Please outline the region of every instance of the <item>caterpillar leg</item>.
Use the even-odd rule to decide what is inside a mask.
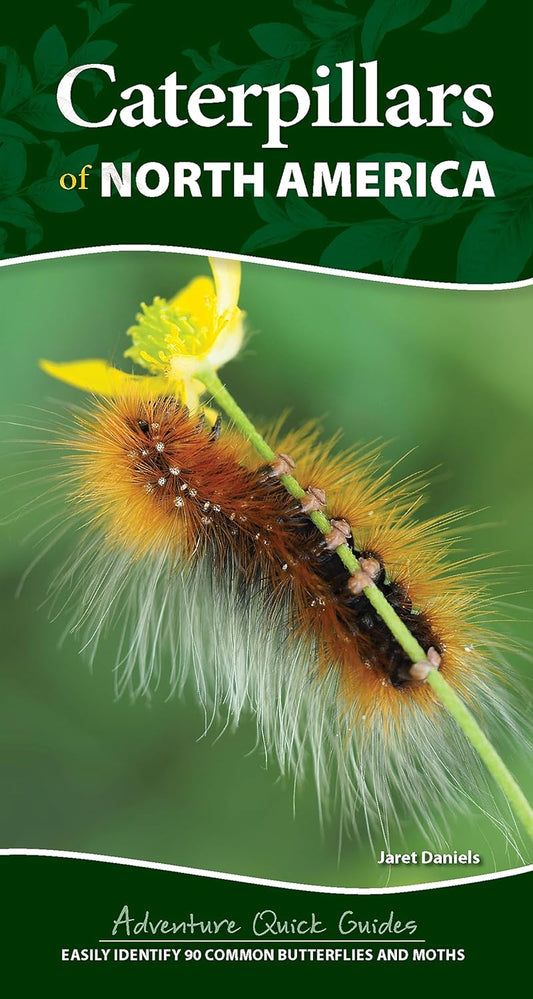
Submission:
[[[346,544],[351,535],[351,528],[347,521],[343,519],[332,519],[330,520],[332,530],[325,536],[326,548],[330,551],[334,551],[342,545]]]
[[[273,476],[278,477],[291,474],[295,468],[295,462],[290,455],[280,452],[277,456],[276,461],[271,464],[271,472]]]
[[[432,647],[428,649],[427,656],[427,660],[423,660],[412,665],[409,671],[411,677],[416,680],[424,681],[426,680],[431,668],[439,670],[440,668],[442,660],[440,654]]]
[[[301,509],[303,513],[308,514],[315,512],[319,512],[325,508],[326,504],[326,495],[324,490],[317,487],[310,486],[306,491],[306,498],[301,501]]]

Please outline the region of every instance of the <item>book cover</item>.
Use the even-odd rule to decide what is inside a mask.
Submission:
[[[3,962],[28,989],[45,982],[62,995],[85,984],[197,987],[202,983],[346,981],[372,985],[484,985],[525,964],[526,925],[516,921],[532,878],[531,621],[531,312],[533,305],[533,140],[530,127],[532,11],[516,0],[300,0],[242,5],[51,1],[2,11],[0,49],[0,298],[2,306],[2,734],[0,866],[5,889]]]

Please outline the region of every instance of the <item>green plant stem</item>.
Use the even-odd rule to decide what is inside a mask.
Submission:
[[[438,670],[431,669],[427,681],[458,723],[498,784],[517,817],[522,823],[533,840],[533,811],[520,787],[466,706]]]
[[[498,784],[515,814],[533,840],[533,811],[521,789],[472,715],[441,673],[431,667],[426,680],[443,705],[448,709]],[[258,453],[270,464],[277,459],[277,455],[227,390],[213,369],[207,367],[196,375],[201,380],[216,402],[233,422],[250,441]],[[426,653],[398,616],[380,589],[373,584],[362,589],[364,594],[413,663],[427,661]],[[336,548],[336,553],[350,574],[361,572],[361,566],[348,545],[344,544]],[[291,475],[281,475],[280,480],[290,494],[297,499],[301,499],[307,494],[295,477]],[[309,517],[324,536],[331,531],[331,523],[323,512],[312,512]]]

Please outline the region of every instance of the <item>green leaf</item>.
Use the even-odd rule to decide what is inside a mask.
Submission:
[[[294,238],[299,235],[301,230],[290,221],[268,224],[262,227],[252,234],[245,242],[242,247],[242,252],[247,252],[251,250],[266,246],[284,243]]]
[[[208,53],[212,67],[220,76],[235,69],[240,68],[236,63],[227,59],[219,53],[221,43],[217,43],[209,48]]]
[[[42,131],[61,132],[69,132],[75,130],[79,127],[66,120],[60,112],[54,94],[42,94],[34,97],[19,109],[18,116],[28,125]]]
[[[385,35],[391,31],[402,27],[418,18],[430,4],[431,0],[375,0],[365,18],[362,31],[362,42],[364,61],[368,61],[373,59]]]
[[[50,149],[50,159],[47,171],[47,176],[50,177],[50,176],[54,177],[61,172],[61,165],[65,157],[62,147],[57,139],[44,140],[43,144]]]
[[[410,231],[410,226],[405,223],[391,219],[376,219],[371,221],[356,223],[339,234],[326,248],[321,257],[320,263],[325,266],[350,270],[361,270],[385,259],[390,260],[394,258]]]
[[[182,51],[182,55],[186,56],[192,61],[195,68],[200,72],[205,72],[211,70],[211,63],[199,52],[195,49],[187,49]]]
[[[260,24],[250,29],[249,33],[259,48],[271,57],[283,59],[301,56],[308,51],[312,43],[311,39],[299,29],[289,24],[275,22]]]
[[[286,197],[285,207],[288,219],[302,231],[310,229],[321,228],[329,224],[329,221],[325,215],[310,205],[293,191],[290,191]]]
[[[93,164],[98,154],[99,144],[92,144],[74,151],[68,155],[63,157],[61,165],[62,172],[70,172],[76,174],[87,164]]]
[[[73,53],[70,60],[70,65],[74,66],[91,63],[103,63],[114,53],[117,47],[116,43],[106,40],[95,40],[86,43]]]
[[[413,252],[419,242],[424,230],[422,225],[415,224],[410,226],[405,234],[392,249],[392,256],[383,258],[384,273],[391,276],[398,277],[404,276],[410,259]]]
[[[68,155],[65,154],[60,144],[57,140],[52,139],[45,142],[51,152],[50,160],[46,173],[46,177],[57,181],[61,174],[68,172],[76,174],[87,164],[93,164],[98,152],[99,148],[97,144],[86,146],[74,151]]]
[[[100,10],[92,3],[87,0],[83,0],[78,5],[81,9],[85,10],[88,19],[89,35],[94,35],[98,29],[104,25],[109,23],[122,14],[133,5],[129,3],[118,3],[108,7],[104,10]]]
[[[25,201],[21,198],[17,197],[11,197],[0,201],[0,222],[8,223],[25,231],[25,241],[27,249],[31,249],[41,241],[43,236],[43,232],[42,228],[36,219],[33,208]]]
[[[450,8],[448,12],[435,20],[424,26],[423,30],[441,34],[448,33],[458,30],[468,25],[477,12],[484,6],[487,0],[452,0]]]
[[[273,83],[278,83],[283,84],[287,77],[291,65],[290,60],[271,59],[263,61],[249,67],[242,73],[237,82],[249,85],[256,83],[263,86]]]
[[[109,23],[117,17],[123,14],[126,10],[130,9],[133,5],[129,3],[117,3],[110,6],[103,16],[102,20],[104,24],[105,23]]]
[[[259,216],[263,221],[275,223],[288,221],[279,203],[267,192],[260,198],[254,197],[254,205]]]
[[[38,141],[36,137],[30,132],[19,124],[6,119],[0,119],[0,139],[9,138],[14,138],[26,143],[27,144],[37,143]]]
[[[327,38],[349,30],[359,23],[360,19],[350,13],[345,13],[326,8],[309,0],[294,0],[294,7],[301,14],[304,25],[311,33],[318,37]]]
[[[332,71],[328,81],[330,88],[330,99],[334,100],[340,95],[342,84],[342,78],[340,70],[336,69],[336,63],[346,61],[355,60],[356,52],[354,32],[342,34],[323,43],[318,50],[314,63],[314,72],[319,65],[328,65]]]
[[[504,283],[513,281],[519,278],[533,252],[533,194],[524,194],[505,200],[492,202],[477,213],[468,227],[459,248],[457,271],[457,281],[467,283]]]
[[[465,173],[472,160],[482,160],[486,162],[498,196],[507,195],[533,184],[533,158],[512,150],[507,149],[477,129],[470,128],[455,119],[452,129],[447,129],[446,136],[454,147],[462,165],[462,169]],[[450,114],[450,118],[456,117],[458,107],[454,105],[454,111]]]
[[[285,212],[273,197],[268,193],[261,198],[254,198],[254,204],[259,215],[268,224],[258,230],[249,237],[242,249],[247,250],[267,245],[281,243],[293,238],[308,230],[322,228],[330,224],[327,217],[302,199],[292,190],[287,196],[285,203]]]
[[[104,90],[106,82],[108,82],[108,78],[102,72],[95,70],[87,70],[79,77],[79,82],[85,85],[89,85],[94,96],[98,96]]]
[[[79,8],[85,10],[88,20],[88,28],[91,35],[95,33],[102,24],[103,20],[102,16],[96,7],[88,0],[82,0],[82,2],[78,4]]]
[[[239,65],[227,59],[219,53],[220,43],[210,47],[208,52],[209,60],[196,50],[192,49],[183,50],[182,54],[191,59],[196,69],[199,69],[199,75],[194,81],[193,86],[197,87],[203,84],[211,83],[225,75],[241,68]]]
[[[60,188],[59,179],[45,179],[34,182],[27,190],[27,198],[38,207],[46,211],[56,213],[68,213],[77,211],[84,207],[84,202],[76,190],[68,191]]]
[[[37,82],[45,85],[50,83],[60,76],[63,69],[68,62],[68,52],[65,40],[58,28],[54,25],[45,31],[37,43],[34,54],[34,65]]]
[[[18,140],[8,139],[0,145],[0,195],[4,197],[12,194],[20,188],[25,177],[27,164],[25,146]]]
[[[447,219],[456,213],[461,206],[461,198],[444,198],[432,192],[429,181],[430,174],[433,164],[427,161],[422,161],[413,156],[401,153],[380,153],[367,156],[361,161],[370,162],[377,162],[382,166],[388,162],[404,162],[412,167],[412,175],[409,184],[414,189],[415,170],[417,162],[426,162],[427,168],[427,189],[429,193],[424,197],[420,196],[404,197],[399,193],[393,197],[385,197],[381,192],[378,199],[381,203],[391,214],[400,219],[408,221]],[[383,190],[383,182],[379,189]],[[383,178],[383,171],[379,172]]]
[[[27,68],[21,62],[15,50],[9,47],[0,47],[0,64],[6,65],[4,87],[0,103],[0,110],[7,112],[21,104],[31,95],[33,88],[30,74]]]

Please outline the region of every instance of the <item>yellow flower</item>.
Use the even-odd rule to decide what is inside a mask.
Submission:
[[[149,375],[132,375],[113,367],[104,360],[94,359],[63,363],[40,361],[41,368],[52,376],[77,387],[102,395],[115,396],[133,390],[141,395],[152,396],[172,392],[192,409],[198,407],[200,396],[206,391],[202,382],[195,376],[205,367],[216,370],[237,354],[242,345],[244,313],[238,307],[241,271],[240,262],[209,258],[214,280],[207,277],[198,277],[169,301],[156,297],[151,305],[141,304],[142,312],[136,316],[137,323],[127,331],[133,342],[124,355],[148,371]]]

